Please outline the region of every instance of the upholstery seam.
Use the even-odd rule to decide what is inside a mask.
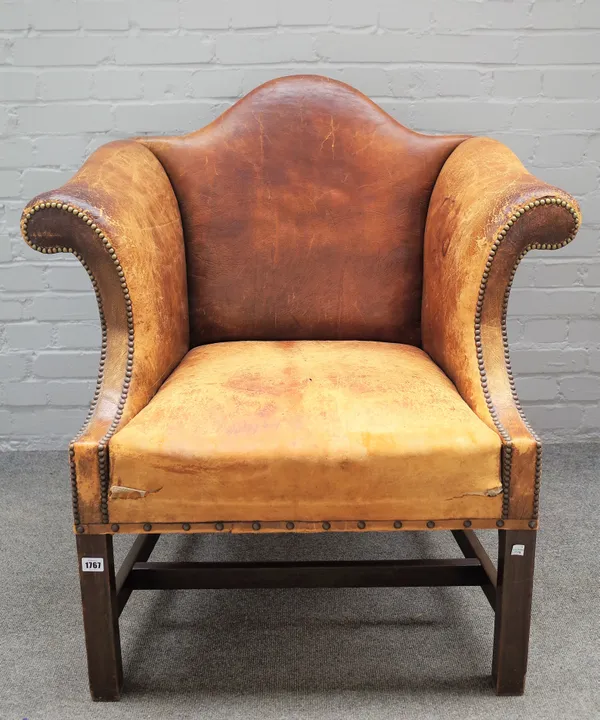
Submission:
[[[516,389],[515,382],[511,367],[507,328],[507,319],[508,303],[513,280],[521,260],[532,249],[552,250],[564,247],[573,240],[579,228],[580,220],[576,210],[569,202],[555,196],[532,200],[515,210],[507,222],[497,234],[494,242],[489,252],[479,289],[475,317],[475,342],[481,385],[486,405],[495,426],[503,441],[502,448],[502,484],[503,490],[502,519],[508,519],[509,513],[513,445],[512,438],[501,422],[498,412],[495,407],[489,390],[483,355],[483,347],[481,339],[481,322],[484,300],[493,260],[502,242],[515,222],[527,212],[535,208],[547,205],[561,206],[567,209],[573,217],[574,229],[567,239],[558,244],[531,243],[525,247],[518,257],[511,272],[503,297],[501,328],[505,366],[513,400],[518,413],[526,428],[536,443],[536,456],[533,511],[531,523],[534,528],[539,514],[539,498],[541,479],[541,459],[542,445],[540,440],[525,417]]]
[[[43,247],[30,242],[27,231],[27,225],[34,213],[46,208],[64,210],[79,218],[97,234],[116,267],[125,302],[127,321],[128,338],[126,370],[116,411],[108,430],[97,443],[100,484],[100,508],[103,523],[109,523],[108,506],[108,443],[119,425],[128,395],[132,374],[134,350],[134,330],[132,304],[123,269],[119,261],[114,247],[104,232],[94,220],[82,209],[72,204],[52,200],[39,203],[25,210],[21,222],[21,232],[25,241],[31,248],[44,254],[71,253],[79,260],[90,278],[97,300],[102,333],[101,352],[95,392],[88,414],[82,427],[69,445],[69,456],[71,487],[74,522],[78,532],[84,532],[80,515],[75,459],[75,443],[81,438],[88,427],[98,402],[103,381],[107,350],[108,331],[98,284],[91,270],[81,254],[70,247],[57,246]]]

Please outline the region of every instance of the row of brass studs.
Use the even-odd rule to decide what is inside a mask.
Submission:
[[[509,296],[512,285],[519,263],[531,249],[555,249],[563,247],[573,240],[578,230],[580,220],[575,209],[567,202],[558,198],[550,198],[545,204],[559,205],[566,208],[573,215],[574,226],[572,234],[563,242],[555,245],[533,243],[527,246],[518,257],[511,274],[504,298],[502,320],[502,331],[504,346],[504,355],[509,378],[509,382],[514,403],[525,426],[536,442],[536,460],[534,486],[533,519],[537,519],[539,515],[539,500],[541,480],[542,458],[542,443],[529,423],[522,408],[516,389],[514,378],[511,368],[506,324]],[[535,521],[529,525],[535,528]],[[544,205],[544,200],[539,202]],[[531,209],[531,203],[527,206]]]
[[[223,531],[225,528],[225,522],[217,522],[213,524],[216,531]],[[260,531],[262,528],[262,523],[255,521],[250,525],[254,531]],[[191,523],[186,522],[181,524],[182,531],[189,532],[192,528]],[[120,524],[114,523],[109,527],[114,534],[120,532]],[[364,521],[357,521],[356,525],[358,529],[363,530],[367,529],[367,523]],[[151,532],[153,528],[152,523],[145,523],[141,526],[145,532]],[[295,522],[289,521],[285,523],[286,530],[294,530],[296,526]],[[393,521],[393,529],[399,529],[403,528],[403,521]],[[436,527],[435,521],[423,521],[427,528],[432,529]],[[464,528],[468,529],[472,527],[472,522],[469,518],[462,522]],[[505,519],[498,519],[495,524],[499,529],[504,527],[505,523]],[[535,529],[537,525],[537,521],[534,519],[528,521],[528,525],[531,529]],[[77,533],[85,533],[85,528],[82,524],[75,527]],[[325,520],[322,525],[323,530],[329,530],[332,524]],[[208,523],[201,522],[200,525],[207,525]],[[249,523],[242,522],[241,524],[249,524]]]
[[[213,524],[216,531],[221,531],[225,529],[225,522],[217,522]],[[255,521],[250,525],[254,531],[260,531],[262,527],[261,522]],[[356,521],[357,528],[361,530],[367,529],[367,523],[364,521]],[[294,522],[288,521],[285,525],[286,529],[290,530],[294,530],[296,526]],[[143,530],[149,533],[152,529],[152,523],[143,523]],[[396,520],[393,524],[394,529],[400,529],[404,526],[402,521]],[[111,525],[111,531],[115,533],[119,532],[120,528],[119,524],[115,523]],[[331,527],[331,523],[323,520],[322,525],[323,530],[329,530]],[[187,532],[191,529],[191,523],[182,523],[182,529]],[[436,525],[435,521],[430,520],[425,523],[428,528],[434,528]],[[472,524],[471,520],[465,520],[463,524],[466,528],[470,528]],[[84,533],[86,529],[82,526],[77,526],[76,531],[80,533]],[[504,525],[503,520],[498,520],[496,524]]]
[[[508,433],[500,421],[499,416],[493,404],[488,385],[483,356],[483,348],[481,336],[481,319],[485,294],[487,283],[493,260],[500,244],[501,236],[497,237],[490,251],[480,285],[476,307],[475,322],[475,342],[480,378],[485,401],[495,426],[503,441],[502,452],[502,486],[503,490],[502,513],[503,519],[508,517],[509,488],[512,459],[512,442]]]
[[[21,224],[21,229],[24,240],[35,250],[45,253],[71,252],[81,262],[91,280],[98,304],[102,333],[102,345],[97,382],[94,396],[85,424],[69,446],[72,501],[74,513],[74,520],[79,532],[80,520],[75,462],[74,457],[74,444],[83,434],[93,414],[98,400],[103,379],[107,348],[107,327],[97,282],[90,269],[80,254],[72,248],[56,246],[44,248],[30,242],[27,231],[27,225],[33,214],[42,209],[49,208],[68,211],[82,220],[98,235],[116,267],[125,301],[128,331],[128,347],[125,377],[115,415],[107,431],[98,443],[98,460],[100,480],[102,523],[108,523],[108,466],[107,447],[110,439],[114,434],[122,416],[129,389],[132,374],[134,346],[134,332],[132,304],[124,273],[113,246],[100,227],[81,209],[72,205],[55,201],[38,203],[24,212]]]
[[[539,513],[539,501],[541,482],[542,454],[542,442],[527,420],[517,393],[515,381],[511,365],[508,340],[507,319],[509,298],[512,285],[518,266],[530,249],[537,249],[540,244],[531,244],[524,249],[519,256],[511,273],[507,287],[504,295],[502,317],[502,333],[504,349],[504,356],[513,400],[522,421],[536,443],[536,453],[534,487],[534,495],[532,517],[537,520]],[[574,232],[570,239],[572,240],[577,229],[578,217]],[[566,242],[551,249],[564,246]]]
[[[88,413],[80,430],[69,445],[69,461],[71,496],[73,514],[75,524],[79,525],[80,521],[79,504],[76,476],[75,454],[74,445],[86,430],[95,410],[100,393],[107,347],[107,332],[103,306],[97,282],[89,267],[81,255],[72,248],[68,247],[61,248],[57,246],[49,248],[42,248],[30,242],[27,231],[27,223],[31,216],[40,205],[33,208],[31,212],[23,215],[21,226],[22,235],[27,243],[32,249],[46,253],[68,252],[73,254],[78,259],[90,278],[97,301],[101,326],[101,353],[99,366],[100,370],[98,374],[94,395]]]
[[[493,404],[489,390],[483,357],[483,349],[481,339],[481,319],[486,288],[493,260],[502,241],[516,221],[527,212],[537,207],[547,205],[556,205],[566,208],[574,218],[574,230],[565,241],[557,244],[547,244],[533,243],[527,246],[519,256],[512,270],[503,299],[502,318],[501,324],[505,362],[512,396],[520,416],[528,430],[536,442],[536,460],[534,493],[533,520],[528,524],[533,528],[539,512],[539,495],[541,479],[541,442],[534,432],[526,419],[517,394],[510,361],[507,327],[507,313],[510,291],[519,263],[530,249],[557,249],[563,247],[573,240],[577,232],[580,220],[575,209],[569,203],[559,198],[553,197],[545,199],[531,201],[517,210],[499,232],[490,251],[483,274],[478,295],[475,319],[475,342],[481,383],[486,404],[498,432],[503,440],[502,457],[502,472],[503,502],[502,517],[506,519],[509,513],[509,498],[513,448],[512,441],[508,433],[501,423],[496,409]]]

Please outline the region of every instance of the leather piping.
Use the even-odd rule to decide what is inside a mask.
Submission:
[[[101,299],[97,282],[91,270],[80,254],[72,248],[59,246],[41,247],[30,242],[27,232],[27,223],[35,212],[47,208],[62,209],[80,218],[98,235],[116,267],[125,301],[127,318],[128,338],[128,348],[125,375],[115,415],[107,431],[98,443],[98,461],[101,486],[101,496],[100,500],[102,521],[108,524],[108,488],[109,484],[108,471],[108,443],[119,425],[127,398],[132,374],[134,350],[134,331],[132,305],[124,273],[113,246],[103,231],[89,215],[79,208],[73,205],[56,201],[38,203],[24,212],[21,224],[21,231],[24,239],[31,248],[44,254],[71,253],[78,259],[90,277],[97,300],[102,334],[101,354],[96,387],[92,402],[84,424],[69,446],[71,491],[74,520],[78,532],[84,531],[80,521],[75,460],[75,443],[80,439],[87,428],[92,417],[98,400],[103,379],[107,348],[107,328]]]
[[[481,338],[481,319],[486,288],[494,257],[507,233],[517,220],[527,212],[538,207],[548,205],[558,205],[564,207],[572,214],[574,221],[574,231],[562,243],[553,244],[532,243],[525,247],[518,257],[512,271],[504,294],[501,324],[505,364],[514,403],[525,426],[536,442],[536,459],[532,526],[535,527],[539,512],[539,498],[541,479],[541,455],[542,445],[540,440],[534,432],[526,419],[519,400],[511,367],[506,323],[509,296],[516,271],[521,260],[532,249],[552,250],[563,247],[573,240],[578,229],[580,220],[574,207],[557,196],[533,200],[518,208],[499,232],[490,250],[481,282],[476,307],[474,334],[482,391],[489,411],[495,426],[503,441],[502,452],[502,475],[503,497],[502,518],[507,519],[509,515],[509,496],[513,447],[511,437],[500,421],[498,413],[493,403],[489,389],[483,356],[483,348]]]

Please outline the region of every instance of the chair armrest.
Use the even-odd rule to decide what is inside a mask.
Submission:
[[[22,235],[32,248],[43,253],[72,252],[88,272],[97,298],[102,329],[102,347],[97,387],[86,423],[70,446],[73,499],[75,523],[108,521],[108,443],[115,431],[143,408],[189,347],[189,330],[185,259],[182,226],[177,201],[165,171],[151,151],[137,141],[117,141],[106,145],[95,152],[72,179],[57,190],[39,195],[23,210]]]
[[[423,347],[455,384],[460,394],[478,416],[499,434],[502,440],[503,518],[531,518],[531,528],[537,527],[539,485],[541,472],[541,444],[526,421],[518,399],[511,371],[506,328],[507,305],[512,281],[520,261],[530,249],[556,249],[573,240],[580,223],[580,210],[570,195],[537,179],[527,172],[516,156],[503,144],[487,138],[472,138],[459,145],[444,165],[432,193],[425,230],[422,323]]]

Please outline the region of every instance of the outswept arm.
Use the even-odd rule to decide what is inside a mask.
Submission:
[[[147,403],[190,346],[184,243],[178,204],[166,173],[151,151],[137,141],[116,141],[95,151],[75,176],[60,189],[37,196],[23,211],[22,236],[32,248],[43,253],[71,252],[80,260],[90,277],[97,298],[102,329],[102,347],[97,387],[86,423],[70,447],[74,518],[77,527],[82,523],[107,522],[108,465],[107,445],[115,430],[136,415]]]
[[[502,441],[503,518],[529,518],[531,527],[536,527],[541,466],[541,444],[528,424],[519,403],[510,366],[506,327],[506,315],[511,284],[519,262],[530,249],[556,249],[573,240],[580,223],[580,210],[570,195],[535,178],[505,145],[487,138],[473,138],[462,143],[445,163],[432,193],[425,232],[422,325],[423,348],[451,379],[464,399],[480,418],[499,433]]]

